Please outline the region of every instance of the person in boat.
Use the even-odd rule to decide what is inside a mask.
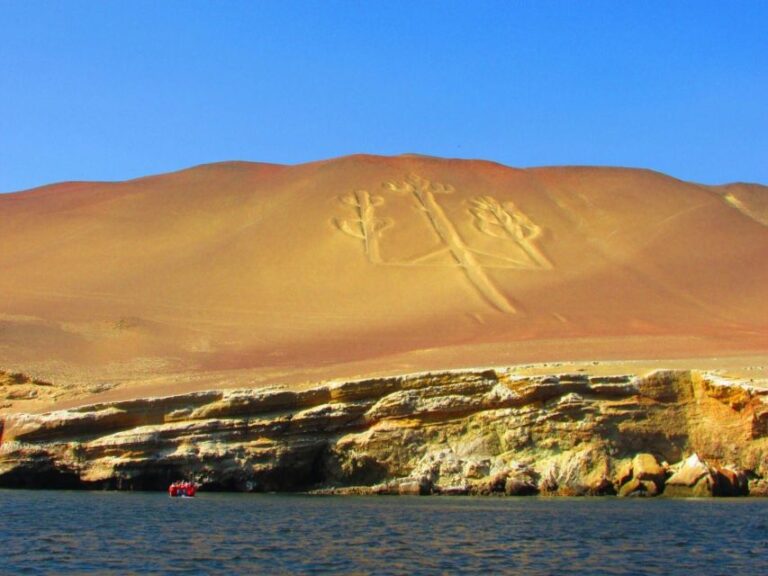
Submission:
[[[186,496],[191,497],[195,496],[196,492],[196,487],[194,483],[187,481],[180,480],[172,483],[169,487],[169,495],[174,497],[181,496]]]

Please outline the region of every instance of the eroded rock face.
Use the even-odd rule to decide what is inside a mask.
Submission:
[[[713,491],[714,481],[713,475],[707,465],[699,459],[698,454],[694,454],[681,463],[681,465],[667,481],[667,492],[669,495],[682,496],[701,496],[712,495]]]
[[[207,488],[249,491],[323,489],[338,492],[404,494],[527,494],[652,496],[663,493],[679,495],[737,495],[761,491],[768,474],[768,391],[690,371],[659,371],[644,377],[621,376],[593,378],[582,374],[523,378],[503,369],[476,371],[457,371],[329,384],[301,392],[273,389],[217,391],[85,407],[39,415],[17,414],[4,421],[0,460],[0,486],[55,486],[127,489],[165,489],[171,480],[186,476]]]
[[[656,496],[664,490],[668,469],[659,463],[653,454],[639,453],[631,460],[624,461],[617,468],[617,472],[614,478],[614,484],[619,496]]]

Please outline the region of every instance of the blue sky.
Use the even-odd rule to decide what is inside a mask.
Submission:
[[[332,1],[76,1],[0,0],[0,191],[14,191],[61,180],[120,180],[224,159],[297,163],[359,152],[390,154],[412,152],[451,157],[484,158],[515,166],[569,164],[614,165],[653,168],[684,179],[708,183],[739,181],[768,183],[768,1],[594,1]]]

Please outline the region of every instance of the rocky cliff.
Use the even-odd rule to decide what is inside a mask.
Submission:
[[[8,416],[0,429],[0,485],[8,487],[75,487],[121,489],[164,489],[170,481],[182,477],[194,479],[206,489],[375,493],[481,493],[587,495],[609,494],[634,495],[732,495],[765,493],[768,476],[768,390],[697,371],[658,371],[641,377],[628,375],[592,377],[582,373],[527,377],[499,368],[446,372],[332,383],[301,391],[274,388],[223,390],[86,406],[65,411]]]

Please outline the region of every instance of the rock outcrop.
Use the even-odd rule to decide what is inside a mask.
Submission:
[[[342,493],[428,494],[527,494],[652,496],[663,493],[675,495],[738,495],[763,492],[768,476],[768,391],[706,373],[686,371],[660,371],[644,376],[591,377],[583,373],[546,376],[519,376],[510,370],[492,369],[422,374],[326,384],[300,392],[278,388],[225,390],[96,405],[45,414],[15,414],[3,422],[0,450],[0,486],[55,486],[118,489],[165,489],[171,480],[186,476],[210,490],[273,491],[315,490]]]
[[[652,454],[641,453],[636,455],[632,461],[621,466],[616,477],[616,483],[619,487],[618,495],[623,496],[656,496],[663,490],[668,469],[660,464]]]

